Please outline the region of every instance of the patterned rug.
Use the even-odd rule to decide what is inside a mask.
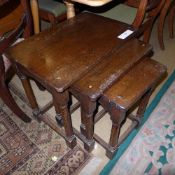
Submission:
[[[175,70],[170,77],[166,82],[150,105],[145,112],[143,125],[140,130],[134,130],[125,142],[120,146],[119,150],[115,156],[113,160],[109,161],[101,173],[101,175],[105,175],[109,174],[114,175],[175,175]]]
[[[0,100],[0,175],[10,174],[17,175],[42,175],[46,174],[53,175],[59,174],[64,175],[76,174],[85,166],[87,162],[90,158],[90,155],[86,152],[79,146],[77,146],[72,150],[68,149],[64,140],[55,132],[50,128],[43,123],[39,123],[33,119],[31,123],[25,123],[13,114],[4,103]],[[15,87],[11,85],[11,89],[14,95],[14,97],[22,109],[30,116],[32,112],[23,94]]]

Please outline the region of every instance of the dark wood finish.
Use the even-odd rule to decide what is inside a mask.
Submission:
[[[0,12],[1,10],[0,19],[0,96],[6,105],[20,118],[24,121],[26,122],[30,122],[31,120],[18,106],[14,100],[10,92],[7,84],[12,75],[11,73],[15,73],[10,65],[10,61],[6,58],[6,59],[7,60],[3,59],[2,54],[23,34],[24,37],[27,37],[31,35],[32,31],[32,17],[31,17],[29,1],[28,0],[24,0],[18,1],[9,0],[9,1],[4,2],[2,6],[0,6]],[[7,36],[7,32],[9,32],[8,34]]]
[[[0,12],[1,10],[0,17],[0,33],[1,31],[0,35],[1,35],[8,31],[8,30],[10,31],[12,29],[16,28],[16,27],[20,22],[21,17],[22,13],[22,7],[19,3],[21,2],[17,1],[10,2],[10,6],[8,0],[6,3],[1,6],[0,7]],[[13,19],[15,15],[15,20],[13,20]],[[11,8],[8,7],[12,6],[11,7]]]
[[[139,31],[140,35],[138,35],[139,38],[142,34],[143,36],[143,41],[147,43],[149,42],[150,37],[152,29],[153,26],[156,19],[157,18],[164,3],[164,0],[121,0],[119,1],[113,1],[99,8],[92,8],[86,7],[87,10],[100,15],[102,13],[105,17],[105,12],[109,13],[108,12],[108,10],[112,10],[112,14],[113,12],[115,15],[115,11],[113,11],[118,9],[114,7],[120,5],[118,4],[123,4],[130,7],[135,8],[136,8],[136,14],[133,21],[130,21],[131,27]],[[114,16],[111,18],[115,19],[119,18]],[[111,16],[106,15],[109,17]]]
[[[130,6],[135,8],[139,8],[140,4],[143,8],[144,7],[143,2],[146,2],[146,1],[138,0],[126,0],[125,3],[126,4]],[[156,7],[160,2],[160,0],[147,0],[147,1],[146,9],[147,11],[152,9]]]
[[[40,84],[52,94],[55,108],[57,114],[61,114],[65,131],[65,138],[69,147],[73,148],[76,144],[76,139],[73,132],[70,115],[68,108],[68,93],[67,89],[76,81],[84,76],[89,71],[107,57],[113,53],[111,51],[121,47],[121,45],[126,43],[129,38],[136,35],[137,31],[132,34],[131,36],[124,40],[117,38],[117,36],[127,30],[129,26],[120,22],[95,15],[93,14],[83,13],[69,20],[65,21],[55,28],[44,31],[10,48],[5,54],[11,59],[19,77],[26,77],[21,79],[23,83],[25,91],[31,104],[34,109],[38,108],[34,94],[31,91],[32,89],[27,81],[30,77]],[[49,126],[56,130],[55,124],[54,126],[52,121],[50,124],[47,120]],[[35,112],[36,116],[39,112]]]
[[[160,14],[158,24],[158,38],[160,46],[160,47],[163,51],[165,48],[163,38],[163,31],[164,27],[165,19],[169,10],[171,4],[171,0],[165,0],[165,2]]]
[[[144,44],[143,42],[139,41],[136,39],[127,42],[124,46],[119,49],[113,50],[112,55],[106,58],[102,63],[98,65],[81,79],[77,82],[73,84],[72,89],[73,89],[90,98],[91,101],[96,101],[99,96],[109,87],[110,87],[112,83],[118,79],[124,73],[144,56],[148,54],[152,51],[152,47],[149,45]]]
[[[44,80],[44,84],[47,84],[47,82],[57,89],[58,92],[62,92],[81,76],[82,77],[86,73],[94,66],[101,61],[102,58],[107,57],[110,51],[117,48],[121,47],[122,43],[126,42],[126,40],[122,40],[117,38],[117,36],[125,31],[129,26],[125,24],[109,19],[92,14],[82,13],[76,17],[60,24],[57,28],[49,30],[42,32],[36,36],[31,37],[23,42],[11,48],[7,54],[17,63],[19,62],[24,68],[27,68],[28,72],[40,82]],[[134,33],[131,37],[133,37]],[[23,56],[25,53],[25,57]]]
[[[136,0],[138,1],[132,0],[127,0],[123,2],[127,5],[138,9],[137,12],[136,16],[132,24],[133,27],[138,29],[142,31],[143,33],[143,41],[147,43],[148,42],[149,42],[150,37],[153,26],[154,23],[156,19],[159,14],[162,7],[164,3],[164,0]]]
[[[63,115],[63,124],[66,134],[66,141],[69,147],[73,148],[76,145],[76,141],[73,131],[72,123],[70,113],[68,109],[69,95],[67,91],[66,91],[62,93],[58,93],[55,91],[54,90],[54,94],[52,90],[53,99],[56,112],[60,114],[62,117]]]
[[[102,92],[98,93],[101,94],[96,98],[103,108],[102,115],[106,111],[110,114],[112,123],[111,133],[109,143],[107,143],[94,132],[94,126],[101,116],[93,119],[94,113],[96,109],[96,102],[92,95],[92,99],[87,95],[89,92],[86,87],[82,86],[77,86],[84,82],[88,82],[88,78],[89,73],[82,79],[75,83],[70,90],[72,94],[76,96],[81,103],[81,124],[80,128],[81,134],[76,129],[75,132],[76,134],[84,143],[85,150],[92,151],[94,144],[94,139],[106,149],[106,155],[110,158],[112,158],[119,146],[128,135],[134,128],[139,126],[147,105],[150,96],[152,92],[158,83],[163,77],[166,73],[166,67],[148,58],[143,58],[141,62],[139,62],[128,71],[129,72],[122,76],[121,75],[119,80],[114,83],[109,89],[102,94]],[[120,129],[127,117],[129,118],[134,122],[123,135],[119,139]],[[138,106],[136,116],[128,115],[128,110],[130,113],[132,108]],[[94,74],[94,80],[96,76],[97,81],[100,76],[98,71],[95,72],[98,74]],[[93,91],[95,95],[97,91]],[[74,88],[76,85],[76,91]],[[101,95],[100,99],[98,98]],[[127,44],[124,46],[128,46]],[[85,93],[86,95],[82,94]]]
[[[104,60],[101,64],[97,65],[93,70],[85,75],[82,79],[73,84],[73,85],[70,89],[71,93],[80,101],[81,105],[81,127],[80,125],[81,133],[85,136],[86,140],[83,140],[85,148],[90,152],[93,148],[94,144],[93,135],[93,119],[96,106],[97,99],[102,95],[104,91],[110,87],[116,80],[122,76],[145,55],[150,53],[152,48],[148,45],[144,45],[146,44],[135,39],[127,42],[124,46],[119,49],[115,50],[113,50],[112,55]]]
[[[137,104],[138,108],[137,113],[135,117],[132,117],[134,121],[135,121],[139,124],[148,103],[149,97],[159,81],[161,80],[166,73],[166,68],[162,65],[148,58],[145,58],[145,59],[134,67],[122,78],[117,82],[109,89],[104,93],[104,94],[99,100],[100,103],[104,108],[110,115],[112,123],[112,126],[110,138],[109,145],[106,153],[109,158],[112,158],[114,154],[117,150],[118,144],[118,139],[120,131],[120,129],[124,120],[126,119],[126,115],[129,110],[136,104]]]
[[[174,37],[174,33],[173,28],[175,17],[175,1],[173,0],[172,2],[170,11],[169,16],[169,26],[170,38],[173,38]]]
[[[173,0],[165,0],[165,2],[160,14],[158,24],[158,38],[160,46],[160,47],[163,51],[165,48],[164,42],[163,39],[164,24],[165,22],[166,16],[169,14],[168,20],[169,28],[170,37],[173,38],[173,26],[174,22],[175,10],[175,1]]]
[[[155,21],[159,14],[163,6],[164,2],[164,0],[159,0],[159,3],[157,0],[151,1],[152,0],[148,1],[147,12],[145,15],[147,16],[145,20],[145,22],[144,22],[142,27],[146,29],[144,29],[143,37],[143,41],[148,42],[149,42],[149,41],[151,34],[152,29]]]

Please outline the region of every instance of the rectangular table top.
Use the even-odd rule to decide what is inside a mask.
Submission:
[[[118,36],[129,28],[130,26],[121,22],[117,21],[93,14],[89,13],[83,13],[71,19],[59,24],[56,28],[44,31],[37,35],[33,36],[18,44],[12,47],[8,50],[6,54],[10,59],[23,67],[27,70],[35,77],[40,81],[50,85],[55,88],[59,92],[63,92],[67,88],[74,82],[82,77],[90,70],[96,65],[100,63],[104,58],[108,56],[113,49],[119,48],[125,43],[128,38],[132,37],[135,34],[131,34],[127,39],[119,39]]]
[[[109,105],[113,104],[117,104],[121,108],[127,110],[132,106],[151,88],[155,88],[162,78],[166,76],[167,70],[165,66],[161,64],[156,61],[146,57],[138,64],[134,66],[134,68],[129,70],[127,74],[123,77],[116,83],[114,83],[112,87],[106,91],[103,95],[103,99],[107,99],[105,100],[107,101],[111,100]]]
[[[111,55],[106,58],[105,60],[96,66],[81,79],[73,84],[73,89],[79,92],[84,95],[88,96],[91,100],[92,101],[96,101],[96,100],[99,96],[103,94],[103,92],[113,85],[114,82],[118,80],[122,75],[123,77],[125,73],[126,75],[129,69],[130,69],[146,55],[152,50],[152,47],[149,45],[137,40],[138,39],[132,39],[125,44],[119,49],[114,50]]]

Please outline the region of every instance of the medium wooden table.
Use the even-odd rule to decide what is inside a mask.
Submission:
[[[117,85],[118,80],[125,74],[124,77],[128,75],[126,72],[134,66],[135,68],[135,63],[140,61],[146,55],[150,54],[152,50],[150,46],[136,39],[133,39],[126,42],[128,43],[123,44],[121,48],[113,50],[111,55],[110,55],[99,64],[95,66],[95,68],[89,72],[80,80],[76,82],[71,86],[70,91],[78,100],[80,102],[81,110],[81,123],[80,128],[81,134],[75,130],[77,136],[83,141],[85,149],[89,151],[93,150],[94,146],[94,123],[102,117],[103,112],[98,115],[94,116],[96,110],[98,105],[98,100],[104,93],[107,89],[111,89],[111,85],[112,87],[115,81]]]
[[[74,147],[76,143],[75,137],[73,131],[70,114],[68,108],[69,95],[68,90],[76,81],[82,78],[85,74],[89,72],[104,61],[111,55],[112,55],[114,50],[119,49],[131,38],[135,36],[135,32],[125,39],[119,39],[118,36],[129,28],[131,27],[126,24],[110,19],[90,13],[81,13],[75,17],[65,21],[55,28],[53,29],[46,30],[25,40],[9,49],[6,54],[11,61],[12,61],[17,73],[21,79],[32,108],[38,108],[37,104],[31,90],[30,83],[27,81],[30,77],[40,84],[52,94],[56,112],[62,115],[65,130],[65,134],[61,133],[61,134],[65,139],[69,147]],[[136,62],[137,57],[130,60],[121,65],[119,73],[120,75],[126,71],[126,67],[132,67]],[[57,126],[53,123],[47,122],[51,127],[56,130]],[[120,60],[116,57],[115,61]],[[112,83],[115,79],[110,82]]]
[[[64,1],[65,5],[66,3],[67,11],[67,17],[68,19],[74,17],[75,15],[75,11],[73,2],[76,2],[91,6],[101,6],[111,1],[112,0],[74,0],[70,1]],[[34,26],[34,30],[35,34],[39,33],[40,31],[39,22],[38,5],[38,0],[30,0],[31,4],[32,16],[33,16]]]

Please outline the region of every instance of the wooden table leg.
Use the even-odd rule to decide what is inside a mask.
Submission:
[[[117,148],[116,148],[118,144],[120,131],[122,123],[124,120],[126,116],[126,111],[120,108],[113,108],[115,109],[111,109],[109,112],[111,118],[112,124],[111,132],[109,142],[109,148],[106,152],[106,154],[109,158],[113,158],[113,156],[117,150]]]
[[[63,125],[65,130],[65,139],[67,144],[70,148],[74,148],[76,144],[76,138],[74,134],[72,124],[71,117],[70,113],[68,109],[69,95],[67,91],[62,93],[54,92],[56,91],[51,91],[52,95],[53,95],[53,99],[55,108],[55,111],[61,115],[63,121]]]
[[[30,0],[31,5],[31,9],[33,18],[34,26],[34,33],[36,34],[40,32],[39,22],[39,18],[38,5],[38,1],[36,0]]]
[[[93,150],[95,142],[93,138],[94,132],[94,120],[93,122],[94,113],[96,109],[96,101],[94,102],[90,101],[88,97],[84,96],[85,97],[81,96],[80,102],[81,106],[81,123],[80,127],[81,133],[85,138],[84,143],[84,148],[89,152]]]
[[[108,145],[106,151],[106,155],[111,159],[114,155],[116,151],[117,153],[119,138],[120,130],[123,122],[126,117],[126,110],[122,108],[116,104],[112,103],[109,103],[110,100],[106,98],[102,97],[99,100],[99,102],[105,110],[109,113],[111,121],[112,121],[112,125],[110,137]]]

